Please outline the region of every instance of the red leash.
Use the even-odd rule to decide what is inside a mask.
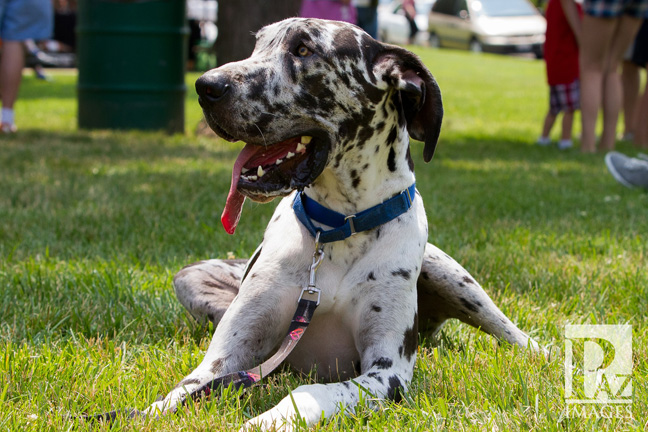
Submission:
[[[303,336],[306,329],[311,321],[315,311],[320,302],[321,291],[315,285],[315,274],[324,257],[324,253],[319,242],[319,232],[315,244],[315,250],[310,271],[309,285],[303,288],[298,301],[298,305],[293,317],[287,334],[277,352],[270,358],[260,365],[250,370],[236,372],[218,377],[208,383],[186,395],[179,405],[183,406],[190,400],[197,400],[208,396],[216,389],[220,387],[247,388],[253,386],[276,369],[288,356]],[[135,409],[110,411],[106,413],[92,415],[82,414],[83,419],[91,422],[95,421],[112,423],[122,411],[128,419],[147,416],[143,412]],[[303,297],[307,295],[316,295],[316,300],[310,300]],[[173,412],[177,411],[176,407]]]

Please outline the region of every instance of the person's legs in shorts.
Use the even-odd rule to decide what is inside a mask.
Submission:
[[[618,70],[623,54],[634,38],[641,23],[641,19],[633,16],[625,15],[609,17],[603,13],[598,16],[592,16],[586,5],[586,13],[583,20],[580,54],[580,60],[582,93],[582,142],[581,151],[586,152],[596,152],[596,138],[595,133],[598,110],[603,104],[604,122],[603,134],[601,138],[601,149],[613,149],[616,136],[616,126],[621,103],[621,85]]]
[[[2,103],[2,132],[13,132],[16,128],[13,117],[13,108],[17,98],[24,65],[24,52],[23,41],[27,39],[46,39],[50,37],[53,25],[52,4],[50,0],[1,0],[0,17],[0,37],[3,42],[0,60],[0,92]]]

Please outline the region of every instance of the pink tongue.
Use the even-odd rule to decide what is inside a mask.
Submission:
[[[221,221],[227,233],[232,234],[234,233],[240,218],[245,198],[242,194],[237,191],[237,185],[244,165],[260,148],[247,144],[242,150],[236,160],[233,168],[231,184],[225,207],[221,216]]]

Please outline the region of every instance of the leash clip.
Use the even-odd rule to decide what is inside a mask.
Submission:
[[[319,243],[320,231],[318,231],[315,240],[315,251],[313,255],[313,259],[310,268],[309,278],[309,282],[308,286],[303,288],[299,297],[298,302],[301,301],[305,293],[312,295],[317,295],[317,305],[321,304],[320,303],[321,295],[321,290],[317,288],[315,283],[316,279],[316,273],[324,257],[323,246]]]

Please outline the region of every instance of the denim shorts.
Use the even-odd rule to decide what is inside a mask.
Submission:
[[[648,0],[585,0],[584,5],[584,12],[590,16],[602,18],[615,18],[625,14],[637,18],[648,18]]]
[[[40,40],[48,39],[52,36],[53,28],[53,9],[51,0],[0,0],[0,39],[8,41],[21,41],[29,39]]]

